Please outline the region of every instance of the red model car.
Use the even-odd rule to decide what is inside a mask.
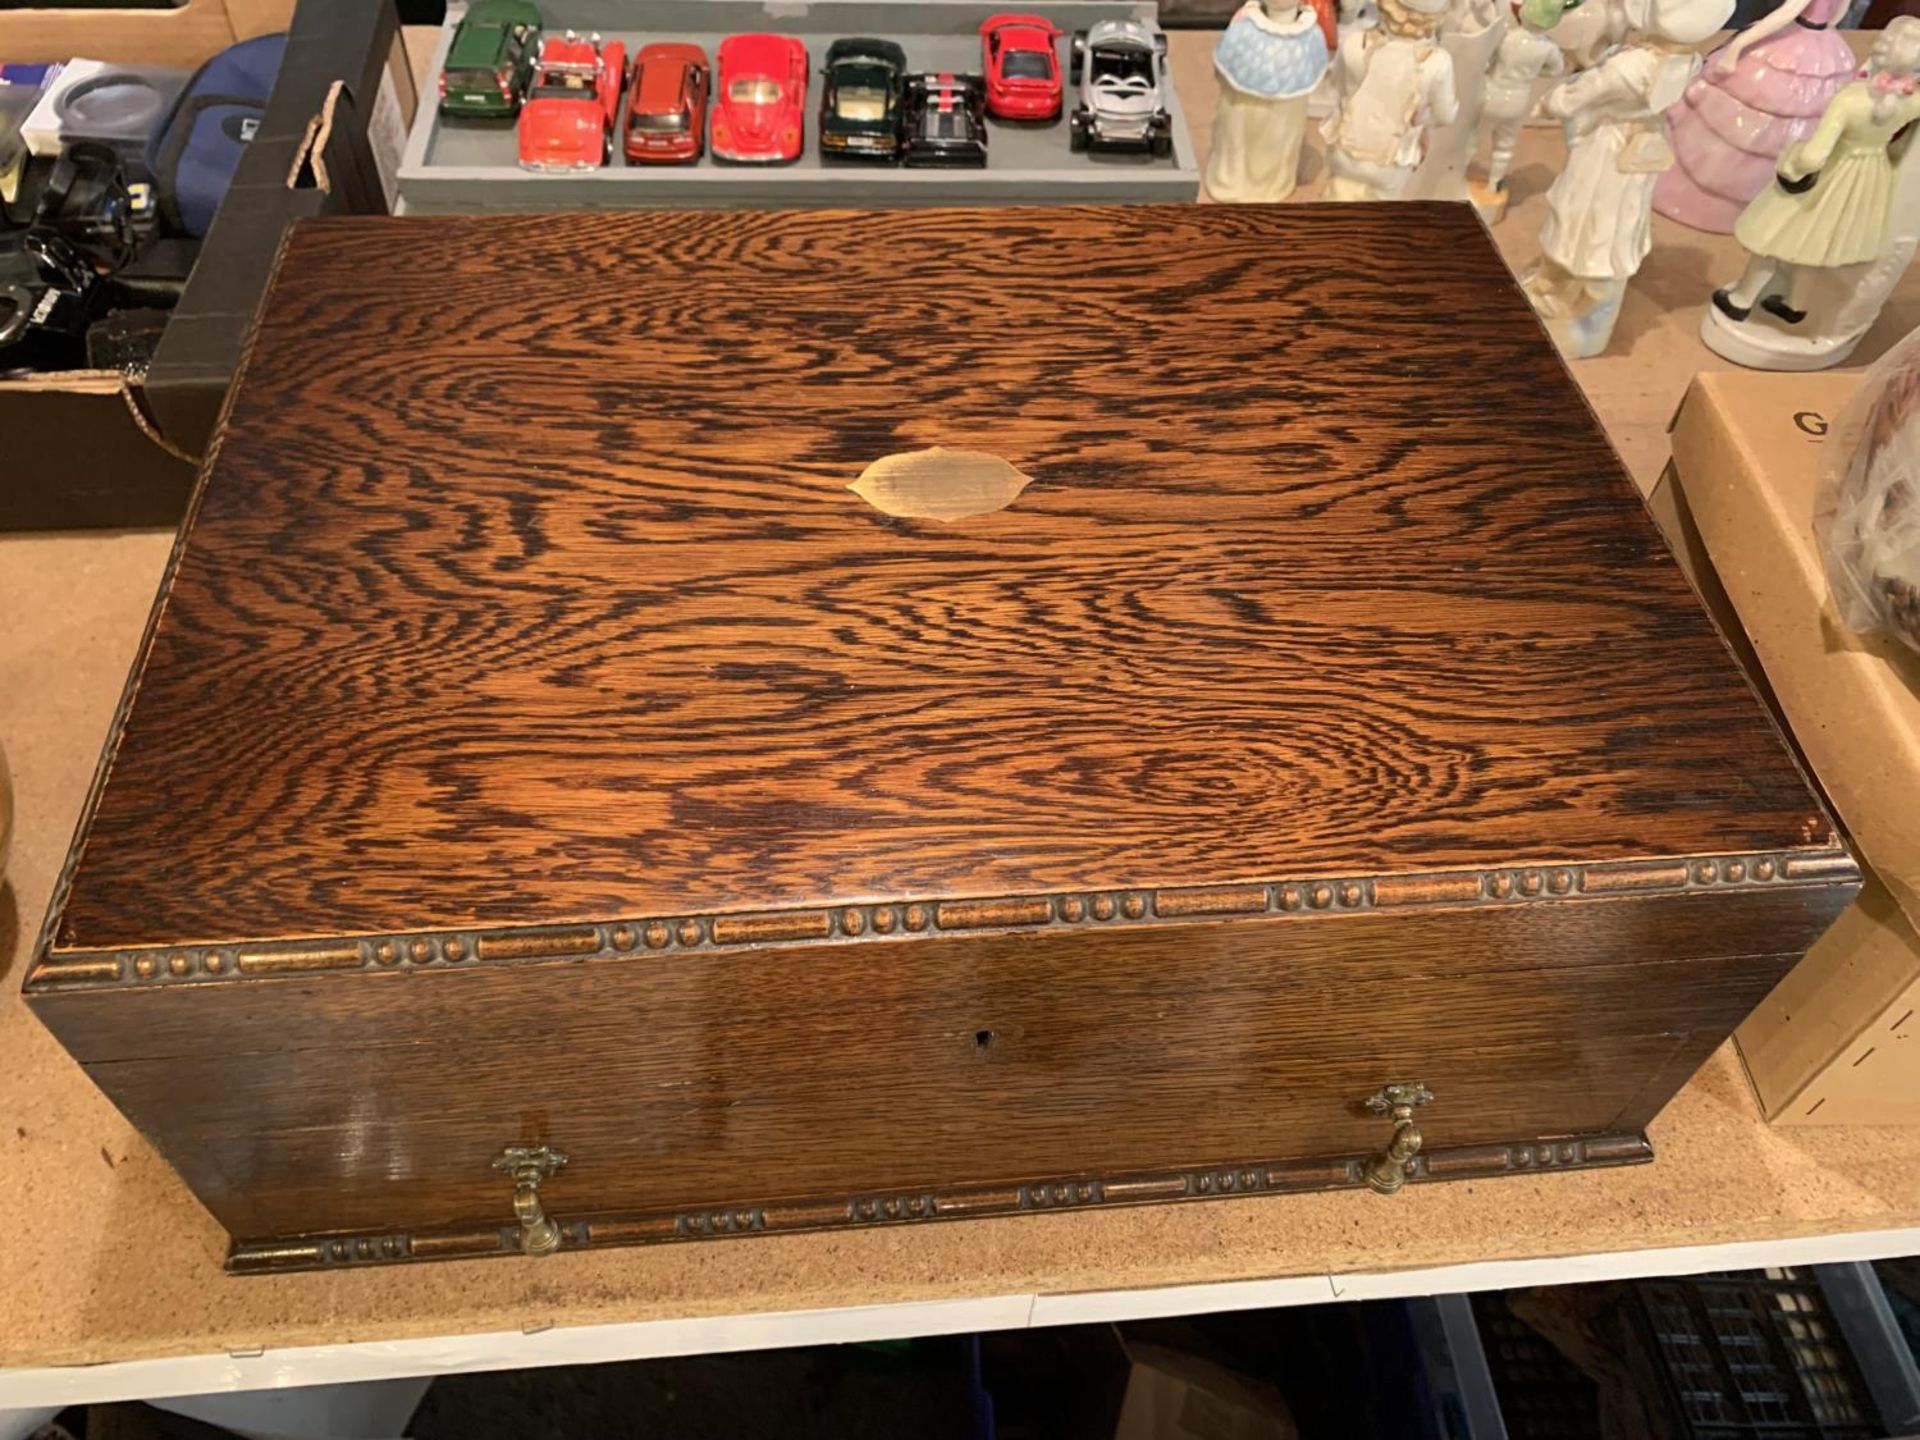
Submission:
[[[707,54],[701,47],[692,44],[658,43],[643,46],[636,56],[624,136],[624,154],[631,164],[687,163],[697,160],[703,150],[708,90]]]
[[[795,38],[767,34],[729,36],[720,46],[710,142],[716,159],[749,163],[784,163],[796,160],[802,152],[805,105],[810,64],[805,46]]]
[[[611,152],[610,138],[625,76],[625,47],[621,41],[604,42],[596,35],[583,38],[572,31],[545,40],[535,67],[533,83],[518,123],[519,163],[525,169],[544,171],[576,171],[597,169],[605,163]]]
[[[979,27],[983,45],[987,112],[996,118],[1016,120],[1050,120],[1061,114],[1063,90],[1055,43],[1062,32],[1047,19],[1031,15],[1001,14],[990,17]]]

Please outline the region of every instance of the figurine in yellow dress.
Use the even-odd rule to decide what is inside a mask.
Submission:
[[[1920,19],[1902,15],[1878,36],[1862,76],[1840,89],[1828,103],[1815,130],[1782,153],[1774,181],[1747,205],[1733,231],[1750,256],[1738,282],[1716,291],[1701,334],[1710,346],[1729,358],[1763,368],[1805,368],[1838,362],[1839,356],[1819,348],[1817,338],[1795,345],[1794,328],[1804,326],[1813,308],[1845,309],[1844,305],[1821,306],[1810,272],[1875,265],[1888,249],[1901,160],[1908,146],[1908,127],[1920,118]],[[1806,334],[1824,331],[1833,317],[1821,314]],[[1760,324],[1756,307],[1781,324]]]

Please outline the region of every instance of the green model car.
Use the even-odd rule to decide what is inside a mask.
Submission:
[[[458,26],[439,83],[440,113],[447,117],[478,119],[511,119],[517,116],[528,88],[541,38],[542,18],[538,7],[529,0],[475,0]]]
[[[899,123],[901,84],[907,61],[903,49],[894,42],[876,39],[837,39],[829,47],[825,60],[820,119],[820,146],[823,157],[888,162],[898,160],[900,150]]]

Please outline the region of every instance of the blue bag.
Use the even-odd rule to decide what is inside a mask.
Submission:
[[[286,37],[275,33],[237,43],[211,58],[196,72],[148,141],[146,160],[158,190],[161,218],[172,232],[197,238],[206,235],[244,149],[260,124],[280,66]]]

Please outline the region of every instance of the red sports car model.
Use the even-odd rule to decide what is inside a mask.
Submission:
[[[1001,14],[990,17],[979,27],[983,45],[987,112],[994,117],[1015,120],[1049,120],[1061,114],[1063,90],[1055,43],[1062,32],[1047,19],[1031,15]]]
[[[796,160],[802,151],[809,64],[805,44],[794,38],[767,34],[731,36],[720,44],[711,131],[712,152],[720,160],[751,163],[784,163]]]
[[[625,47],[621,41],[602,42],[597,35],[584,38],[569,30],[565,35],[546,39],[540,53],[528,99],[522,109],[518,125],[519,163],[525,169],[544,171],[580,171],[600,168],[610,156],[610,137],[621,94],[625,72]]]
[[[698,159],[703,150],[708,88],[707,54],[697,44],[657,43],[643,46],[636,56],[624,137],[624,154],[631,164],[687,163]]]

